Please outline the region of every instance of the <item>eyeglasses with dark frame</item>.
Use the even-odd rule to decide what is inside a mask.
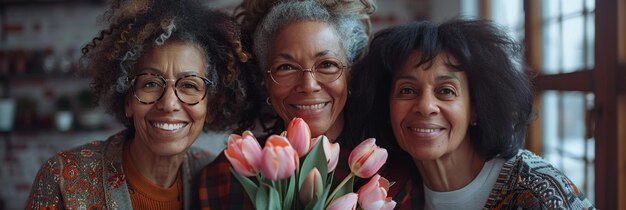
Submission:
[[[298,83],[302,78],[305,72],[310,72],[316,81],[323,83],[329,83],[334,81],[338,79],[342,75],[344,70],[346,67],[340,60],[332,58],[329,58],[316,61],[312,67],[308,69],[304,69],[299,65],[295,63],[281,63],[273,65],[266,71],[270,76],[275,83],[281,85],[293,85]]]
[[[186,75],[175,80],[173,79],[164,79],[161,75],[150,73],[142,73],[129,77],[130,84],[131,83],[134,96],[138,101],[144,104],[152,104],[157,102],[163,97],[168,81],[175,81],[173,86],[174,92],[179,101],[186,104],[191,105],[197,104],[207,96],[208,86],[212,83],[207,78],[195,75]]]

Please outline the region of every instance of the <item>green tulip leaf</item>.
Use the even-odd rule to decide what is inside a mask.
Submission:
[[[284,196],[283,210],[284,209],[292,209],[293,200],[295,195],[295,185],[296,179],[295,181],[295,176],[291,176],[289,179],[287,188],[286,193]]]
[[[336,189],[336,192],[331,199],[330,197],[329,200],[333,200],[334,199],[342,196],[349,193],[353,192],[353,188],[354,182],[356,176],[351,176],[349,180],[347,180],[345,184],[340,187],[341,188]]]
[[[257,189],[256,193],[255,204],[255,209],[260,210],[269,210],[269,202],[270,202],[268,198],[269,198],[267,191],[268,190],[268,186],[264,185],[262,185]]]
[[[270,191],[269,198],[268,209],[271,210],[281,210],[281,198],[278,191],[277,192],[276,188],[271,187],[273,188],[269,188],[269,193]]]
[[[328,170],[327,167],[327,163],[326,158],[323,147],[322,138],[327,138],[326,136],[320,135],[316,144],[313,148],[306,156],[301,166],[298,184],[298,189],[300,189],[303,183],[305,178],[308,174],[313,168],[317,168],[322,178],[322,183],[326,183],[326,175]]]
[[[246,177],[240,175],[236,172],[234,170],[231,166],[230,169],[231,172],[243,187],[246,192],[252,201],[256,200],[256,196],[258,189],[258,187],[253,181]]]

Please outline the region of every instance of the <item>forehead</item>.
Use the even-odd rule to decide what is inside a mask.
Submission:
[[[292,54],[296,53],[305,55],[316,54],[323,51],[327,51],[342,57],[345,54],[342,49],[339,36],[333,27],[326,23],[318,21],[298,21],[289,24],[280,29],[272,43],[270,50],[270,55],[274,56],[278,54],[285,53]]]
[[[141,72],[150,71],[154,73],[159,73],[164,74],[171,71],[175,74],[182,72],[190,72],[203,73],[206,63],[205,52],[198,46],[196,44],[186,43],[178,41],[170,41],[163,45],[152,48],[145,52],[145,53],[139,60],[136,65],[137,71]]]
[[[395,79],[404,78],[408,75],[410,75],[422,77],[427,75],[431,75],[438,76],[434,78],[442,78],[441,75],[458,75],[457,78],[464,81],[466,80],[464,71],[459,70],[452,66],[457,63],[455,58],[446,53],[440,53],[431,60],[421,63],[422,56],[421,51],[415,50],[407,57],[399,69],[394,76]]]

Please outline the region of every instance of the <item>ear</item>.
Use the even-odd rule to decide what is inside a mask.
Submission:
[[[472,106],[471,110],[470,123],[471,124],[477,122],[478,117],[477,116],[476,112]]]

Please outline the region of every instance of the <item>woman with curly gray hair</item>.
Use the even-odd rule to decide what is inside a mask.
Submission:
[[[264,74],[263,84],[267,94],[266,102],[277,116],[269,133],[279,133],[285,130],[286,124],[295,117],[301,118],[309,125],[313,138],[324,134],[331,141],[341,141],[346,122],[344,118],[344,108],[348,102],[348,84],[351,72],[351,66],[363,55],[369,40],[369,16],[375,9],[373,2],[366,0],[306,0],[302,1],[294,0],[273,1],[245,0],[236,10],[236,17],[242,21],[243,31],[252,39],[252,47],[259,72]],[[199,194],[202,208],[215,209],[248,209],[253,207],[238,182],[230,175],[230,165],[223,153],[202,171],[202,181]],[[336,171],[339,181],[349,173],[347,166],[339,166]],[[343,150],[349,152],[350,145]],[[347,153],[341,157],[347,159]]]
[[[248,57],[242,50],[238,24],[225,14],[207,9],[195,0],[123,1],[114,1],[104,17],[111,24],[83,48],[83,60],[93,77],[92,87],[95,94],[105,107],[126,129],[110,137],[105,141],[97,141],[57,154],[43,165],[35,179],[26,209],[195,209],[192,193],[197,191],[194,179],[198,177],[199,170],[215,156],[191,147],[203,130],[223,131],[236,125],[245,126],[239,116],[253,108],[247,99],[248,75],[239,73]]]

